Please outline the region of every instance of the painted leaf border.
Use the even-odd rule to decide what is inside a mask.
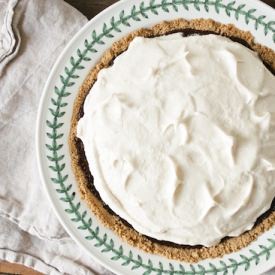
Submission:
[[[255,15],[256,9],[246,9],[246,4],[238,4],[234,0],[226,4],[221,0],[150,0],[141,2],[137,5],[133,5],[129,14],[122,10],[117,17],[112,17],[109,23],[104,23],[100,34],[93,30],[91,34],[91,42],[87,38],[84,42],[84,50],[77,49],[75,57],[70,56],[70,66],[64,68],[64,72],[60,77],[61,85],[54,88],[53,95],[50,103],[49,114],[52,119],[46,121],[48,143],[45,144],[47,152],[47,158],[50,164],[48,167],[56,175],[50,179],[55,186],[56,193],[59,193],[59,199],[67,204],[65,211],[70,217],[71,221],[77,223],[78,229],[86,232],[86,240],[93,241],[94,246],[101,250],[102,253],[109,253],[110,260],[119,261],[122,266],[129,266],[131,270],[138,269],[145,275],[152,274],[156,274],[160,275],[164,274],[175,275],[175,274],[190,275],[220,274],[227,275],[230,271],[234,274],[242,268],[243,272],[249,270],[252,265],[258,265],[261,259],[269,260],[272,252],[275,248],[275,237],[267,239],[269,245],[259,245],[257,252],[253,249],[249,250],[249,255],[239,254],[239,260],[231,258],[225,261],[220,260],[218,264],[209,263],[208,265],[196,264],[190,264],[188,269],[180,264],[176,266],[170,263],[166,268],[162,262],[155,266],[150,259],[146,261],[139,255],[134,255],[132,251],[125,253],[122,245],[116,245],[113,240],[105,233],[101,235],[99,226],[93,227],[93,220],[87,215],[87,211],[80,212],[81,204],[75,197],[75,192],[72,192],[72,184],[68,183],[68,176],[64,171],[66,165],[64,161],[65,156],[62,152],[63,145],[61,140],[63,137],[62,128],[64,123],[60,122],[61,118],[65,115],[66,98],[72,94],[66,90],[68,87],[72,87],[79,76],[77,72],[85,68],[85,63],[91,60],[90,55],[97,52],[97,47],[105,44],[106,39],[115,37],[115,33],[120,33],[123,27],[130,27],[132,22],[137,21],[146,20],[152,15],[157,15],[161,12],[169,13],[171,11],[177,12],[182,8],[187,11],[194,9],[198,11],[204,10],[208,12],[212,9],[218,14],[224,12],[225,15],[229,17],[233,16],[237,20],[243,19],[246,24],[254,24],[255,31],[261,27],[264,35],[272,35],[273,42],[275,43],[275,21],[267,21],[265,15]]]

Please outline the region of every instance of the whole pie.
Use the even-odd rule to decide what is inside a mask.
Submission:
[[[71,127],[70,142],[72,164],[83,198],[102,222],[129,243],[148,252],[162,254],[169,258],[192,262],[211,257],[215,257],[238,250],[247,245],[275,223],[275,212],[273,200],[275,196],[275,116],[273,111],[275,102],[275,53],[270,49],[256,43],[251,33],[242,31],[231,25],[225,25],[209,20],[179,20],[163,22],[149,29],[142,29],[134,32],[113,44],[90,72],[77,95],[74,107]]]

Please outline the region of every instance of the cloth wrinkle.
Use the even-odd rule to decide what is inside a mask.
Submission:
[[[62,227],[56,217],[44,192],[37,170],[35,150],[35,126],[39,101],[46,81],[52,67],[58,56],[72,37],[88,20],[76,10],[61,0],[0,0],[0,40],[8,38],[5,43],[0,43],[0,134],[1,138],[0,149],[0,260],[23,264],[45,274],[94,274],[94,269],[102,275],[107,271],[89,257],[68,235]]]
[[[0,31],[0,76],[5,65],[16,56],[17,53],[20,45],[21,40],[18,29],[13,23],[14,23],[14,9],[16,6],[19,0],[8,0],[10,1],[6,1],[6,11],[4,14],[4,18],[2,27]],[[0,8],[4,4],[0,2]],[[1,10],[4,10],[3,6]]]
[[[5,107],[9,102],[9,101],[13,99],[13,97],[21,90],[22,92],[22,89],[20,89],[28,80],[29,78],[33,77],[33,76],[41,66],[43,66],[45,60],[43,60],[39,63],[35,65],[37,66],[28,74],[24,80],[20,85],[14,92],[14,93],[10,95],[10,97],[3,103],[2,101],[0,107],[0,111],[5,108]],[[54,53],[64,42],[62,42],[56,46],[52,51],[50,54]],[[72,37],[72,36],[75,32],[76,31],[71,31],[73,32],[69,33],[69,36]],[[41,93],[42,95],[42,90]],[[45,58],[46,60],[46,57]]]
[[[0,215],[1,217],[9,219],[11,221],[21,228],[21,230],[26,231],[26,232],[33,231],[37,233],[36,235],[41,239],[49,240],[53,241],[57,240],[61,241],[61,240],[65,241],[71,238],[66,234],[64,236],[64,232],[60,233],[60,235],[57,234],[57,235],[53,237],[49,237],[45,235],[41,234],[41,229],[37,228],[35,225],[29,224],[29,227],[24,228],[24,226],[22,226],[21,221],[20,219],[15,217],[15,216],[10,215],[10,214],[0,210]]]
[[[53,269],[56,270],[57,274],[61,274],[61,271],[57,268],[46,263],[40,259],[37,258],[31,255],[27,254],[19,253],[16,251],[9,249],[8,249],[4,247],[0,247],[0,259],[1,257],[1,252],[2,252],[4,256],[2,257],[3,259],[8,261],[10,257],[7,257],[7,255],[9,252],[16,255],[15,262],[18,263],[24,264],[24,265],[35,269],[36,265],[36,261],[40,261],[44,264]],[[32,264],[28,265],[26,263],[24,257],[31,257],[33,260]]]

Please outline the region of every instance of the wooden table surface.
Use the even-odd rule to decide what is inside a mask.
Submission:
[[[80,11],[89,19],[93,18],[93,17],[105,8],[112,4],[116,2],[116,0],[64,0],[69,3],[73,6]],[[0,263],[0,275],[3,274],[10,274],[31,275],[41,275],[41,273],[35,271],[25,267],[21,265],[13,264],[5,262]],[[261,0],[274,8],[275,8],[275,0]]]

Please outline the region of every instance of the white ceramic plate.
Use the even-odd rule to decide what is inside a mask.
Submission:
[[[236,253],[229,254],[221,258],[205,260],[193,265],[183,262],[169,260],[161,256],[149,254],[130,246],[119,238],[111,231],[102,226],[80,198],[76,181],[71,169],[68,139],[73,102],[80,86],[88,72],[95,64],[104,51],[110,47],[112,43],[129,33],[142,27],[148,27],[165,20],[180,18],[190,19],[197,18],[210,18],[223,23],[232,23],[240,29],[251,31],[259,43],[266,45],[275,50],[275,10],[256,0],[239,0],[235,1],[219,0],[129,0],[121,1],[107,9],[84,26],[75,36],[58,59],[50,75],[45,87],[39,110],[37,129],[37,150],[41,177],[50,200],[61,222],[73,239],[81,246],[95,259],[103,265],[118,274],[190,274],[258,274],[267,270],[275,264],[275,228],[271,229],[250,245]]]

